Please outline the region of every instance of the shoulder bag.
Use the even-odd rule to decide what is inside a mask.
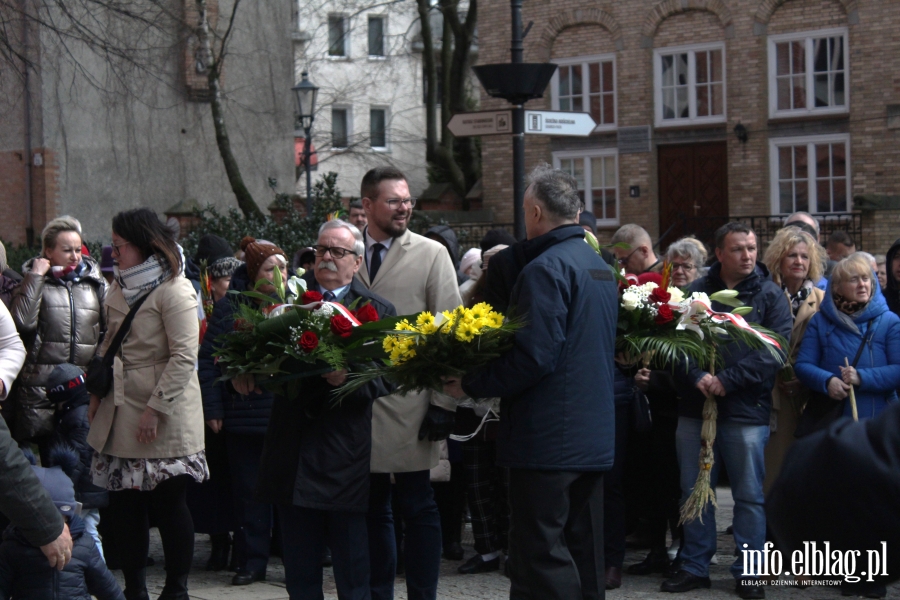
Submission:
[[[94,356],[89,363],[85,379],[85,385],[88,392],[102,399],[107,395],[113,382],[113,360],[130,328],[132,322],[137,311],[152,292],[151,292],[137,300],[131,308],[123,321],[104,356]]]

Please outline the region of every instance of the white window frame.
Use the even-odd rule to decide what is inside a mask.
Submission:
[[[819,144],[828,144],[843,143],[845,147],[846,173],[847,212],[852,211],[852,184],[850,134],[833,134],[829,135],[821,135],[773,138],[769,139],[770,187],[770,204],[772,214],[790,214],[781,211],[780,202],[778,148],[786,146],[796,146],[807,145],[807,185],[809,200],[808,212],[815,214],[832,214],[830,210],[824,211],[819,208],[817,195],[815,153],[814,145]]]
[[[588,63],[612,61],[613,81],[613,122],[609,124],[599,124],[595,127],[594,132],[615,131],[618,126],[617,99],[618,95],[617,68],[615,54],[603,54],[572,57],[557,59],[551,61],[559,66],[582,65],[582,74],[589,73]],[[551,102],[552,110],[559,110],[559,68],[552,75],[550,86],[551,90]],[[582,105],[587,108],[583,112],[590,113],[590,84],[583,85],[582,98]]]
[[[387,33],[388,27],[388,19],[386,15],[378,14],[371,15],[368,15],[366,22],[367,27],[366,34],[366,54],[369,59],[375,61],[385,60],[388,56],[388,37]],[[374,19],[378,19],[382,21],[382,45],[383,54],[379,55],[373,55],[369,53],[369,22]]]
[[[347,146],[334,146],[333,143],[334,139],[333,134],[333,111],[331,114],[330,131],[332,143],[332,150],[337,151],[341,151],[349,149],[353,144],[353,113],[351,105],[335,104],[331,106],[331,111],[338,110],[342,110],[346,112],[346,126]]]
[[[341,13],[329,13],[326,18],[326,57],[331,60],[348,60],[351,56],[350,33],[350,19],[348,15]],[[343,25],[343,29],[344,55],[333,55],[330,53],[331,45],[330,26],[332,18],[341,18]]]
[[[688,125],[726,122],[728,113],[727,100],[728,90],[727,77],[727,58],[725,44],[721,42],[688,45],[655,49],[653,56],[654,94],[655,104],[655,127],[676,127]],[[662,68],[662,57],[667,55],[689,53],[688,68],[688,103],[690,116],[686,118],[663,119]],[[720,50],[722,55],[722,115],[697,117],[696,52],[702,52],[712,50]]]
[[[389,134],[390,126],[390,111],[388,106],[378,105],[371,105],[369,108],[369,130],[368,134],[369,140],[369,147],[372,152],[390,152],[390,138]],[[384,112],[385,126],[385,146],[373,146],[371,138],[371,110],[380,110]]]
[[[768,37],[768,72],[769,94],[769,117],[773,118],[828,114],[841,114],[848,113],[850,108],[850,76],[849,33],[848,28],[834,28],[828,29],[777,35]],[[844,78],[844,105],[832,107],[815,107],[814,73],[813,69],[814,57],[811,48],[812,39],[843,36]],[[778,110],[777,69],[777,62],[776,45],[781,42],[803,41],[806,48],[806,88],[807,108]]]
[[[600,157],[613,158],[615,162],[616,182],[615,188],[616,210],[616,219],[602,219],[598,217],[596,223],[596,227],[610,227],[619,225],[621,217],[620,175],[618,161],[618,150],[614,148],[606,149],[570,151],[559,151],[552,154],[554,168],[561,169],[561,161],[568,159],[584,159],[584,169],[585,179],[584,183],[585,201],[585,211],[594,214],[593,207],[593,187],[592,174],[590,166],[590,159]]]

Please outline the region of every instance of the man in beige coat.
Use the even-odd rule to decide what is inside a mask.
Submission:
[[[404,553],[408,596],[410,600],[435,599],[440,565],[441,545],[440,518],[429,481],[429,470],[438,464],[439,448],[437,442],[449,436],[453,428],[455,401],[434,391],[417,394],[391,395],[377,399],[373,407],[370,506],[368,517],[372,592],[372,600],[389,600],[393,598],[393,585],[396,569],[396,549],[391,504],[390,474],[394,474],[398,502],[405,527]],[[368,222],[364,235],[366,249],[364,262],[356,276],[367,288],[394,304],[399,315],[427,311],[434,313],[453,309],[461,304],[455,270],[446,249],[440,244],[407,230],[414,205],[405,176],[397,169],[384,167],[370,170],[363,178],[361,195]]]

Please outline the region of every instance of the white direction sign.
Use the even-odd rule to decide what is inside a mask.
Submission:
[[[559,136],[589,136],[597,125],[589,113],[553,111],[543,111],[525,110],[525,133]]]
[[[508,134],[512,132],[512,114],[510,110],[492,111],[461,113],[454,115],[448,123],[448,128],[456,137],[465,137],[485,135]]]

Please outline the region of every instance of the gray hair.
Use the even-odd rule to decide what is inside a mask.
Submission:
[[[877,265],[878,263],[875,257],[871,254],[867,252],[863,251],[858,251],[854,254],[857,254],[869,261],[875,268],[877,271]]]
[[[582,208],[583,204],[578,192],[577,183],[573,177],[568,173],[559,169],[554,169],[545,163],[534,168],[528,179],[528,185],[534,198],[540,201],[549,213],[557,218],[574,221]]]
[[[699,241],[693,238],[683,238],[669,245],[666,254],[666,259],[671,262],[675,257],[686,258],[693,264],[698,267],[705,267],[706,259],[706,253],[702,250]]]
[[[41,233],[42,244],[45,251],[55,248],[58,235],[64,232],[76,232],[81,238],[82,234],[82,230],[80,222],[76,219],[68,215],[64,215],[56,218],[47,223]]]
[[[333,219],[322,224],[317,235],[321,236],[323,232],[332,229],[342,228],[350,231],[354,238],[354,244],[353,251],[360,257],[364,256],[365,250],[365,245],[362,234],[357,227],[350,223],[339,219]]]

